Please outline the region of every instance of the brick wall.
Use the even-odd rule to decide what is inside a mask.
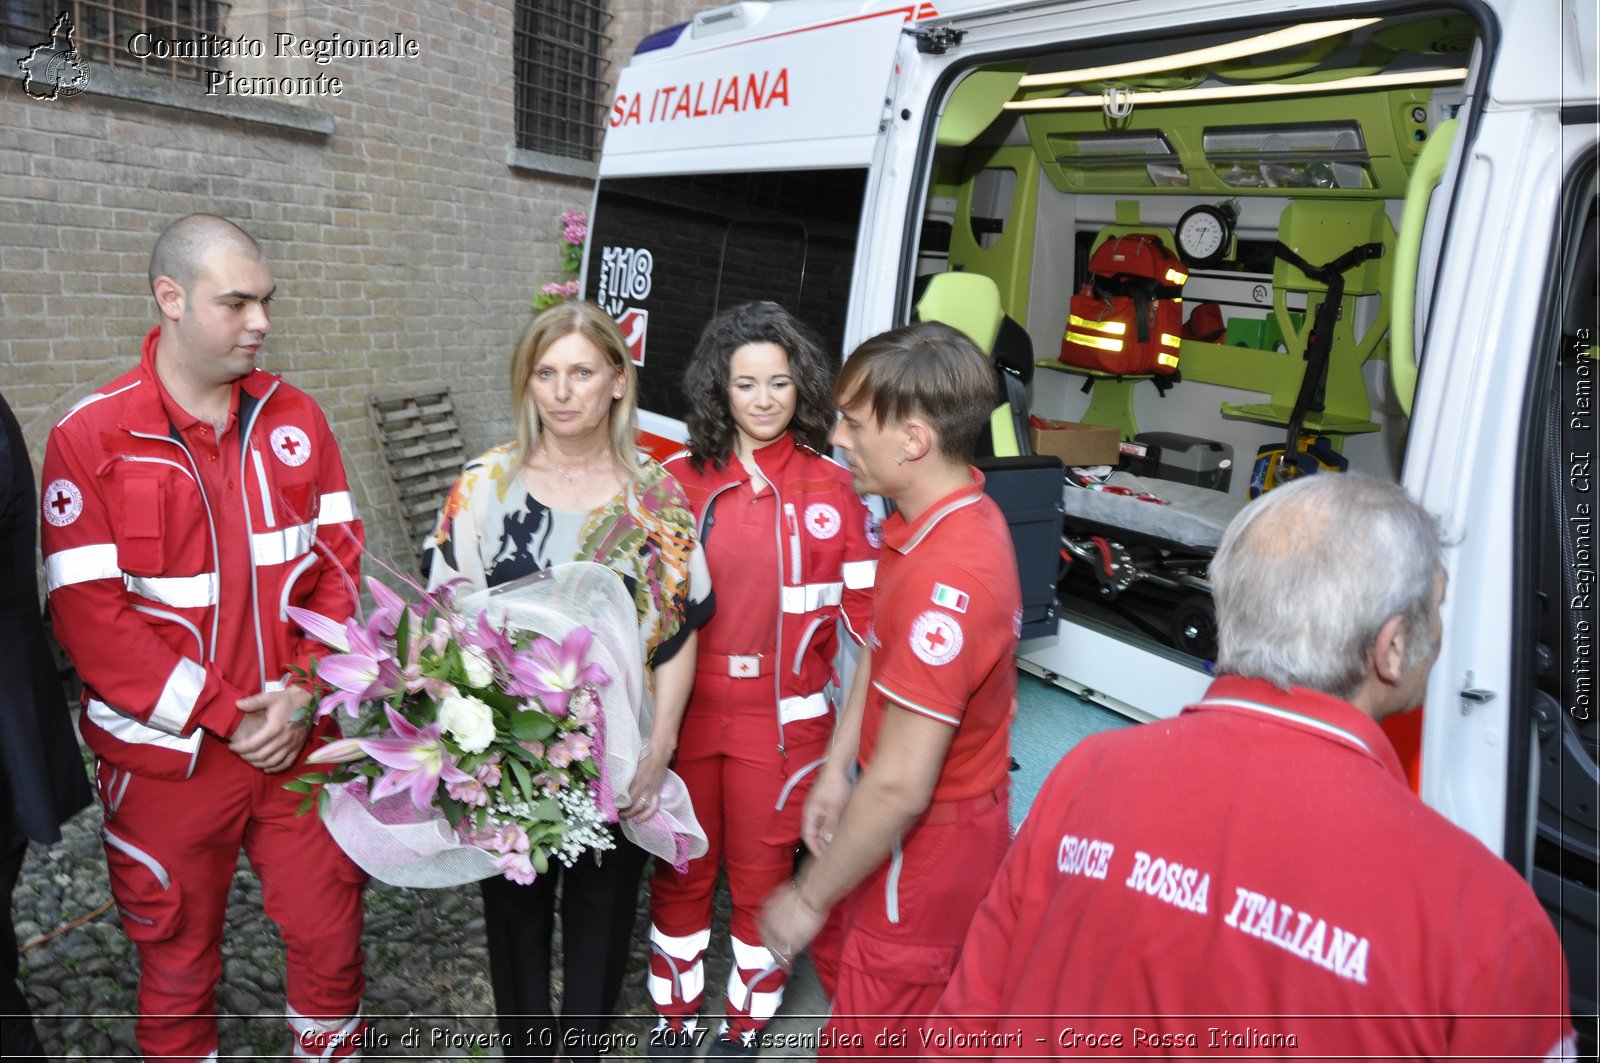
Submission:
[[[512,36],[514,0],[470,0],[455,4],[291,0],[233,16],[228,30],[267,39],[279,29],[309,37],[384,38],[399,30],[419,40],[418,59],[221,60],[240,74],[327,74],[343,81],[342,95],[302,100],[333,119],[328,135],[89,92],[53,102],[31,99],[13,76],[0,81],[0,386],[22,423],[37,469],[48,430],[70,405],[131,364],[141,337],[158,320],[145,278],[149,249],[166,223],[193,210],[217,213],[239,222],[263,243],[280,290],[262,363],[321,400],[341,441],[374,552],[401,561],[408,556],[365,409],[368,394],[417,382],[442,382],[454,390],[469,454],[511,436],[505,378],[511,349],[539,283],[559,279],[560,212],[590,203],[590,181],[510,169],[505,158],[514,141]],[[613,79],[640,37],[704,7],[675,0],[616,0],[611,28]],[[169,93],[199,95],[191,85],[172,87]],[[117,78],[96,66],[92,81]]]

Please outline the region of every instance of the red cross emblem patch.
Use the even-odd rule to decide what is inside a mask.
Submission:
[[[815,538],[822,540],[830,539],[837,535],[841,526],[840,514],[832,505],[825,503],[814,503],[805,508],[804,523],[809,533]]]
[[[76,520],[83,510],[83,497],[80,490],[75,483],[66,479],[57,479],[48,484],[42,494],[42,510],[45,520],[53,526],[62,527],[69,525]]]
[[[918,658],[929,665],[938,666],[948,663],[958,655],[964,642],[962,628],[954,617],[940,610],[927,610],[916,617],[911,626],[909,643],[912,650]]]
[[[289,425],[276,428],[270,433],[270,445],[275,456],[287,466],[295,467],[305,464],[311,457],[311,442],[307,434],[296,426]]]

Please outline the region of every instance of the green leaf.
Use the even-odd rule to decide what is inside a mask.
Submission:
[[[511,759],[505,762],[510,766],[511,774],[515,778],[523,799],[531,801],[533,797],[533,788],[530,774],[525,766],[518,759]]]
[[[411,614],[409,608],[403,608],[401,611],[396,634],[396,659],[403,664],[409,660],[408,651],[410,636],[410,618]]]
[[[510,723],[510,729],[513,736],[520,741],[542,742],[554,734],[557,728],[556,721],[541,713],[530,711],[522,711],[513,714]]]
[[[325,784],[334,781],[334,775],[329,772],[316,772],[304,774],[300,776],[298,781],[310,784]]]
[[[564,821],[563,813],[558,801],[553,797],[547,797],[535,806],[530,814],[530,818],[536,821],[552,823],[560,823]]]
[[[512,718],[517,713],[521,712],[521,700],[502,691],[485,688],[475,688],[475,695],[482,700],[492,708],[500,710]]]
[[[311,794],[313,789],[311,782],[307,781],[307,777],[299,777],[290,780],[282,784],[284,789],[291,792],[306,795]]]
[[[308,794],[303,798],[299,804],[296,812],[296,816],[303,816],[318,804],[318,798]]]
[[[549,869],[549,862],[548,855],[542,847],[533,850],[530,854],[531,860],[536,873],[541,874],[547,873]]]

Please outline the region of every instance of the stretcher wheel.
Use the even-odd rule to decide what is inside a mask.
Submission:
[[[1217,646],[1217,628],[1214,606],[1210,597],[1202,595],[1192,595],[1179,602],[1172,615],[1169,634],[1175,647],[1194,656],[1209,660],[1214,656]]]

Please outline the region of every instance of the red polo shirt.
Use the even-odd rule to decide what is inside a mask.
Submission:
[[[1177,719],[1090,736],[1071,751],[1046,782],[970,927],[961,958],[936,1011],[935,1028],[970,1035],[947,1037],[934,1055],[991,1056],[1073,1055],[1328,1059],[1544,1058],[1569,1036],[1567,985],[1559,937],[1527,884],[1507,863],[1411,794],[1394,751],[1373,719],[1337,697],[1301,688],[1283,691],[1259,679],[1221,677]]]
[[[884,522],[873,620],[868,640],[873,650],[872,687],[877,696],[868,698],[861,726],[860,762],[872,763],[886,701],[957,728],[932,797],[935,802],[974,798],[997,788],[1006,778],[1009,762],[1009,728],[1015,709],[1017,680],[1014,656],[1020,624],[1020,591],[1011,536],[998,506],[985,494],[983,473],[972,468],[972,483],[942,498],[911,522],[896,512]]]

